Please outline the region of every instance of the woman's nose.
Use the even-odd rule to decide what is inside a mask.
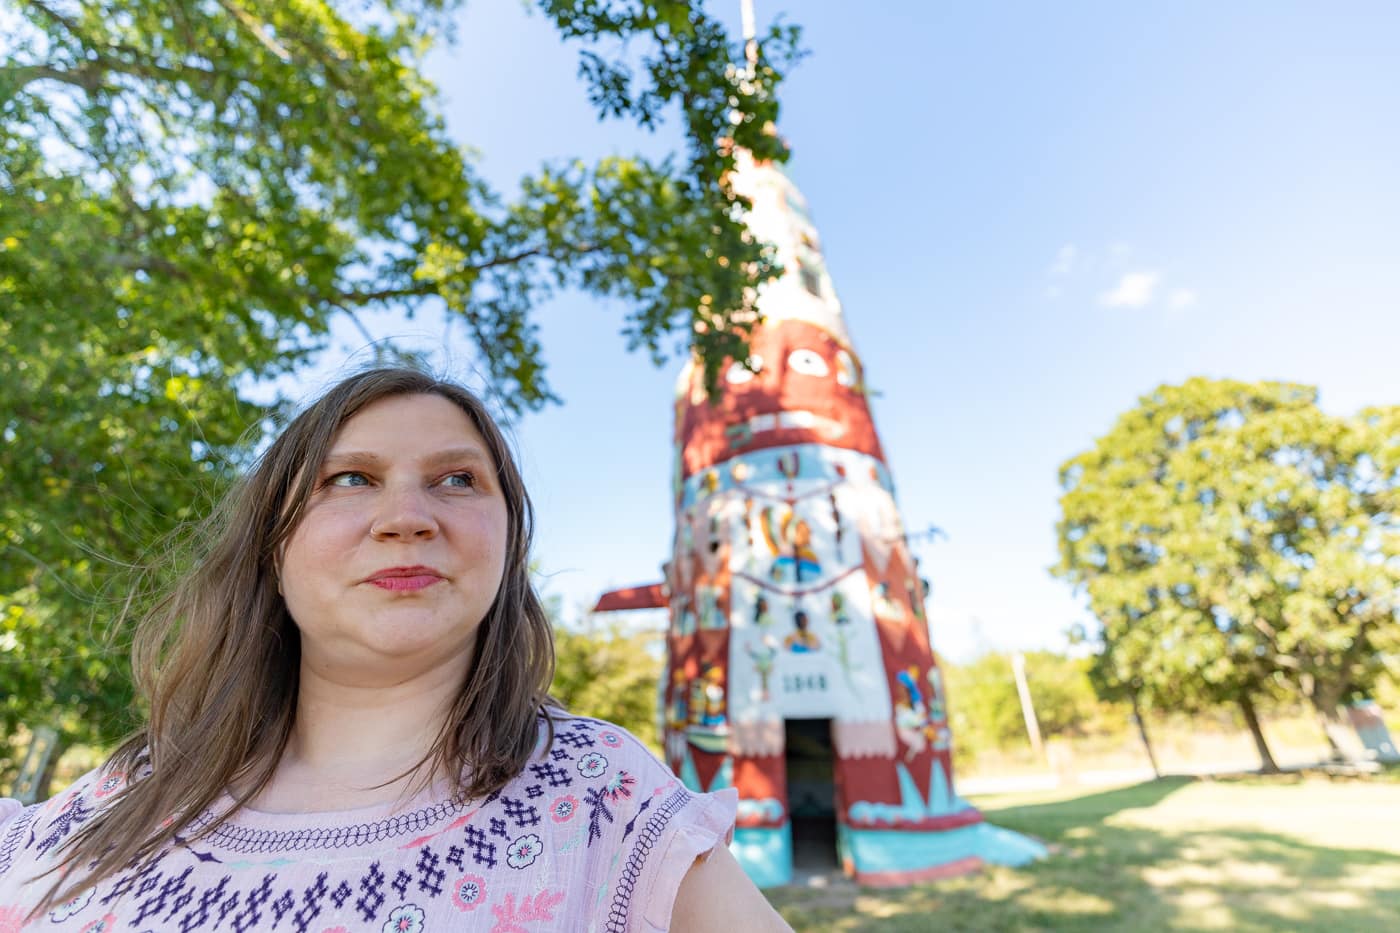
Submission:
[[[370,528],[371,536],[379,540],[402,540],[432,538],[438,533],[439,527],[427,492],[420,488],[399,487],[386,489],[380,497],[379,507]]]

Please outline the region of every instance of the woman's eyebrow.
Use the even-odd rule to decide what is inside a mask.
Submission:
[[[327,455],[322,463],[322,470],[334,468],[372,467],[382,464],[382,460],[374,453],[362,451],[345,451],[343,452],[333,452]]]
[[[473,446],[440,450],[424,458],[424,464],[431,467],[437,467],[449,464],[463,464],[494,469],[492,459],[485,451]]]
[[[436,468],[449,464],[462,464],[480,467],[492,468],[492,458],[480,448],[468,446],[450,448],[436,451],[421,459],[421,463],[428,468]],[[377,454],[369,451],[343,451],[330,453],[324,460],[322,469],[369,468],[382,466],[385,460]]]

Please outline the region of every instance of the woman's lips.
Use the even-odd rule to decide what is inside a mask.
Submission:
[[[383,589],[394,591],[409,591],[420,590],[443,581],[444,577],[432,567],[417,565],[401,567],[387,568],[372,575],[365,581]]]
[[[386,576],[367,581],[380,588],[395,591],[409,591],[423,589],[437,583],[443,582],[443,577],[431,574],[420,574],[408,576]]]

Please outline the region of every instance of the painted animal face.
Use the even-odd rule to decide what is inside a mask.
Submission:
[[[677,401],[677,433],[683,478],[738,455],[766,448],[813,442],[853,450],[884,460],[866,399],[859,363],[848,348],[823,329],[804,320],[788,319],[761,328],[751,340],[752,372],[739,362],[731,363],[724,373],[723,395],[715,406],[708,402],[699,368],[692,370],[688,394]]]

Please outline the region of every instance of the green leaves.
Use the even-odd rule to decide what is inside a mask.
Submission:
[[[627,728],[654,749],[661,749],[657,729],[657,683],[662,671],[658,639],[653,635],[628,631],[622,624],[593,616],[582,630],[555,627],[556,669],[550,692],[573,713],[603,718]]]
[[[369,309],[413,310],[436,298],[463,321],[505,406],[517,412],[553,401],[531,309],[559,287],[578,288],[625,304],[624,338],[656,360],[694,345],[715,385],[723,358],[742,358],[755,287],[777,271],[769,253],[746,234],[725,177],[735,143],[774,159],[786,155],[770,127],[783,71],[799,58],[796,28],[776,26],[760,42],[756,67],[699,4],[659,0],[540,2],[540,8],[581,51],[581,70],[601,114],[652,126],[674,117],[684,129],[686,152],[656,162],[627,157],[543,167],[510,198],[489,190],[447,131],[420,65],[434,38],[447,33],[456,3],[439,1],[223,0],[200,4],[107,0],[81,4],[36,0],[17,8],[0,71],[0,473],[8,494],[0,507],[0,613],[22,612],[0,654],[0,731],[23,721],[64,720],[70,739],[111,740],[131,703],[118,643],[98,649],[86,623],[113,617],[125,574],[207,506],[237,471],[279,404],[253,405],[242,396],[249,387],[300,367],[321,348],[333,320]]]
[[[1099,672],[1106,685],[1135,686],[1161,705],[1201,705],[1281,686],[1300,692],[1326,713],[1352,693],[1367,690],[1400,647],[1397,494],[1400,490],[1400,458],[1396,458],[1397,408],[1374,409],[1350,419],[1331,417],[1317,408],[1315,388],[1285,383],[1245,383],[1197,378],[1179,386],[1163,386],[1140,401],[1092,449],[1068,461],[1061,469],[1060,561],[1052,571],[1083,589],[1102,624]]]
[[[959,756],[1012,747],[1023,747],[1029,739],[1013,673],[1013,658],[1008,654],[991,652],[965,664],[941,663],[947,687],[948,705]],[[1082,733],[1107,715],[1114,715],[1111,707],[1098,701],[1087,673],[1088,662],[1045,651],[1033,651],[1025,654],[1027,681],[1041,734],[1046,738]]]

